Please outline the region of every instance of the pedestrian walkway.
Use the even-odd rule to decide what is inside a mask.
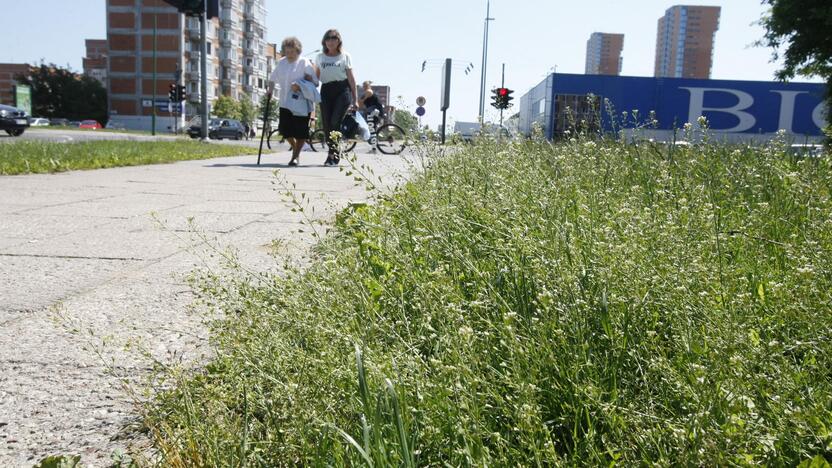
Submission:
[[[112,452],[128,443],[119,437],[135,418],[130,399],[117,376],[139,379],[146,374],[150,361],[139,357],[140,349],[161,362],[201,362],[208,356],[206,333],[198,315],[191,312],[192,293],[184,277],[195,268],[217,267],[220,257],[211,246],[232,246],[245,266],[257,271],[276,270],[287,255],[301,255],[313,241],[309,234],[298,234],[301,219],[278,193],[285,190],[273,173],[277,168],[285,178],[285,186],[306,194],[318,219],[331,219],[337,209],[367,197],[367,191],[338,169],[321,166],[324,154],[303,153],[300,168],[287,168],[288,152],[264,156],[262,166],[255,166],[256,156],[249,156],[46,175],[0,177],[0,466],[29,466],[48,454],[80,454],[86,466],[108,466]],[[401,158],[361,154],[358,160],[382,175],[403,170]]]

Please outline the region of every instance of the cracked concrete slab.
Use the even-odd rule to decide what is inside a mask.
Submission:
[[[109,466],[112,452],[147,442],[134,432],[124,430],[137,420],[133,396],[124,382],[136,383],[149,375],[150,358],[166,363],[200,363],[210,355],[204,318],[193,310],[194,293],[187,280],[193,270],[217,270],[223,268],[223,253],[232,250],[245,269],[254,273],[279,271],[287,257],[301,262],[315,239],[308,232],[299,233],[303,216],[287,204],[279,192],[292,188],[296,194],[307,193],[307,214],[317,220],[330,220],[336,211],[350,203],[364,201],[369,193],[338,169],[309,164],[290,169],[274,161],[289,161],[288,153],[263,156],[270,163],[257,167],[252,156],[55,174],[0,177],[0,427],[0,466],[30,466],[49,453],[80,454],[85,466]],[[358,158],[380,174],[405,170],[401,159],[363,154]],[[273,173],[276,168],[282,168],[278,180]]]

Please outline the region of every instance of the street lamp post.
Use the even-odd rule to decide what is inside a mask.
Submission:
[[[202,115],[201,124],[201,141],[208,141],[208,95],[207,88],[208,84],[207,75],[207,0],[203,4],[203,10],[199,18],[200,23],[201,41],[200,47],[201,53],[200,67],[201,71],[201,111]]]
[[[487,0],[487,10],[484,28],[483,50],[481,79],[481,85],[479,107],[479,113],[480,119],[484,119],[485,95],[487,64],[488,37],[489,35],[489,21],[493,21],[495,19],[490,17],[490,0]]]

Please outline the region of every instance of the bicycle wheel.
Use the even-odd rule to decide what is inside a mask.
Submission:
[[[348,140],[348,141],[342,144],[342,150],[343,152],[347,152],[352,151],[355,147],[358,141],[354,140]]]
[[[323,151],[326,149],[326,140],[324,131],[321,128],[312,132],[309,141],[309,146],[313,151],[317,152],[319,148]]]
[[[274,138],[274,142],[275,148],[278,144],[283,142],[283,138],[280,135],[277,129],[271,131],[270,132],[267,139],[267,148],[272,149],[273,140]]]
[[[407,145],[407,136],[403,129],[397,125],[393,124],[385,124],[380,127],[376,133],[377,141],[376,146],[383,154],[400,154]]]

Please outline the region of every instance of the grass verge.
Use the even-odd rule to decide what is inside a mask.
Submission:
[[[21,141],[0,144],[0,175],[61,172],[71,170],[78,170],[165,163],[178,161],[250,154],[256,154],[258,149],[242,146],[219,145],[190,141],[173,141],[143,142],[124,140],[116,141],[100,141],[69,143],[61,143],[30,141]]]
[[[673,148],[574,140],[567,143],[482,144],[440,157],[393,195],[342,214],[335,228],[317,248],[317,260],[305,270],[257,281],[244,275],[204,276],[196,283],[206,304],[223,312],[211,329],[217,357],[200,372],[168,372],[164,391],[147,410],[146,423],[166,466],[416,466],[686,465],[697,466],[794,465],[814,457],[832,459],[832,170],[829,157],[809,160],[789,157],[778,143],[764,149],[701,145]]]

